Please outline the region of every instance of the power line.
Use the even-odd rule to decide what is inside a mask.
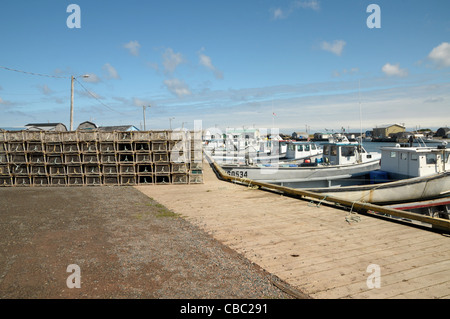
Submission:
[[[71,79],[71,77],[65,76],[58,76],[45,74],[30,72],[25,71],[11,68],[3,66],[0,66],[0,68],[10,71],[31,75],[45,77],[54,78],[67,79]],[[76,78],[74,78],[77,82],[88,94],[94,98],[101,104],[110,110],[118,113],[122,115],[126,114],[113,109],[104,103],[96,96],[83,86],[81,82],[75,77]]]
[[[0,68],[10,71],[26,74],[37,76],[46,77],[55,78],[59,78],[70,79],[70,77],[62,76],[49,75],[45,74],[30,72],[20,70],[6,67],[4,66],[0,66]]]
[[[104,103],[96,96],[86,88],[83,85],[76,77],[75,80],[87,93],[95,99],[101,104],[110,110],[116,112],[120,114],[125,115],[125,114],[113,109]]]

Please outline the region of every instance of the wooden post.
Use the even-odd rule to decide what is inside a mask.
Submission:
[[[74,95],[74,76],[71,76],[71,96],[70,113],[70,131],[73,131],[73,113]]]

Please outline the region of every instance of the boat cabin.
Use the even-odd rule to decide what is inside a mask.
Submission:
[[[342,143],[329,143],[323,144],[323,161],[332,165],[347,165],[365,162],[375,160],[380,155],[376,153],[368,153],[363,147],[363,146],[356,142],[344,142]]]
[[[450,151],[445,148],[445,146],[431,147],[401,147],[398,145],[395,147],[385,147],[381,148],[382,155],[381,166],[381,170],[389,173],[394,178],[409,178],[422,176],[426,176],[446,171],[450,168]]]
[[[353,141],[349,141],[345,135],[335,134],[329,138],[329,142],[322,144],[323,151],[322,160],[324,163],[334,165],[349,165],[374,161],[381,158],[381,154],[374,152],[368,153],[360,143]]]
[[[287,151],[287,147],[288,141],[284,140],[272,139],[266,139],[258,141],[259,148],[258,146],[258,151],[260,154],[264,154],[264,153],[273,155],[277,155],[281,157],[284,157]]]
[[[280,140],[279,143],[279,154],[282,155],[287,153],[288,143],[286,140]]]
[[[321,154],[322,153],[322,149],[312,142],[288,142],[287,145],[286,158],[289,159],[300,159],[309,157],[313,157]]]

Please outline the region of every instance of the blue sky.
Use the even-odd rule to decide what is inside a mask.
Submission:
[[[404,123],[407,128],[426,127],[435,128],[450,125],[450,3],[444,0],[418,1],[305,0],[291,1],[255,0],[243,1],[185,0],[153,1],[135,0],[121,1],[3,0],[0,6],[0,127],[22,126],[31,122],[62,122],[69,126],[70,106],[70,76],[89,74],[89,78],[79,77],[75,83],[75,104],[74,126],[89,119],[99,125],[143,125],[142,105],[151,105],[146,111],[146,129],[168,129],[172,117],[172,128],[182,127],[193,128],[194,120],[201,120],[203,128],[252,127],[264,128],[277,127],[284,133],[308,129],[312,132],[344,128],[359,132],[361,122],[364,129],[391,123]],[[371,13],[365,11],[372,2],[380,6],[381,28],[368,28],[366,21]],[[80,6],[81,28],[68,28],[66,19],[73,13],[66,10],[71,3]]]

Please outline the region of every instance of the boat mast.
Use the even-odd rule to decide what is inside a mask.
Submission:
[[[274,122],[275,118],[274,105],[273,100],[273,96],[272,99],[272,127],[271,134],[273,129],[274,131],[275,126]]]
[[[358,80],[358,95],[359,103],[360,119],[360,141],[361,147],[363,143],[362,130],[362,113],[361,106],[360,89],[360,80]]]

